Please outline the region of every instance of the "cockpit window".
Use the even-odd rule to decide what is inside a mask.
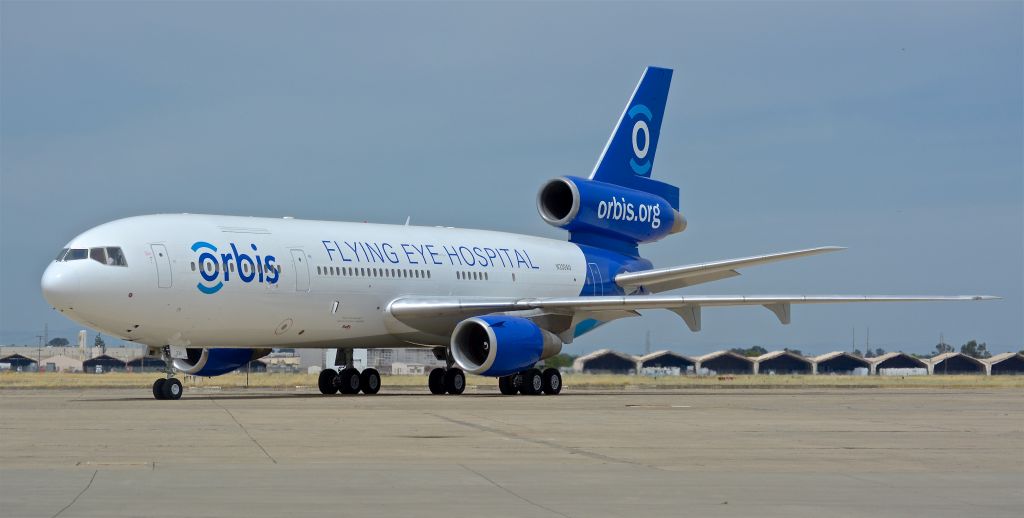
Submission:
[[[104,265],[119,266],[127,266],[126,261],[120,247],[95,247],[89,250],[89,257],[94,260]]]
[[[121,248],[119,247],[106,247],[107,260],[107,264],[117,266],[127,266],[127,263]]]
[[[58,254],[56,258],[55,257],[55,261],[59,262],[63,260],[65,255],[68,253],[69,249],[67,248],[63,248]]]
[[[88,249],[69,249],[67,253],[64,257],[64,261],[69,261],[85,259],[88,257]]]

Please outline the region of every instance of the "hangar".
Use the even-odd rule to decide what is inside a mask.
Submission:
[[[637,367],[641,370],[645,368],[678,368],[681,373],[685,374],[689,370],[696,370],[696,361],[690,357],[667,350],[662,350],[645,355],[639,358]]]
[[[82,361],[78,359],[65,355],[56,355],[45,359],[43,359],[41,363],[46,372],[81,372],[82,368]]]
[[[962,353],[956,352],[942,353],[930,359],[929,374],[978,374],[983,375],[987,373],[986,365],[982,361]]]
[[[1024,374],[1024,354],[1019,352],[1015,353],[1005,353],[994,356],[987,360],[990,375],[1019,375]]]
[[[897,370],[908,371],[912,374],[915,370],[922,373],[929,373],[928,365],[925,361],[921,359],[902,352],[891,352],[871,359],[871,374],[876,374],[885,375],[887,371]],[[919,371],[923,369],[923,372]]]
[[[82,364],[83,373],[100,373],[111,372],[117,370],[124,370],[126,365],[124,361],[107,355],[102,355],[86,360]]]
[[[785,350],[768,352],[754,359],[754,369],[755,373],[764,374],[813,374],[813,363],[808,359],[795,353]]]
[[[870,371],[871,363],[866,359],[845,351],[833,351],[813,358],[816,374],[837,374],[848,375],[855,374],[857,369],[866,369]]]
[[[239,369],[240,372],[244,370],[248,372],[255,373],[267,372],[268,368],[268,364],[260,360],[251,360],[246,366]]]
[[[166,363],[161,359],[148,356],[141,356],[130,360],[126,364],[127,369],[133,372],[164,372],[166,368]]]
[[[597,374],[633,374],[636,372],[637,358],[629,355],[608,349],[601,349],[575,359],[573,366],[575,371],[579,372]]]
[[[34,371],[37,361],[20,354],[12,354],[0,359],[0,363],[9,364],[12,371],[25,372]]]
[[[716,351],[697,358],[697,370],[706,369],[718,374],[754,374],[754,361],[750,358],[743,356],[731,351]]]

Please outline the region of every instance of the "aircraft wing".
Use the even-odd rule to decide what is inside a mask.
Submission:
[[[815,248],[701,263],[617,274],[614,281],[628,292],[630,289],[644,287],[648,292],[657,293],[741,275],[735,269],[842,250],[845,247],[831,246]]]
[[[790,324],[790,309],[792,304],[819,304],[865,302],[911,302],[996,300],[1000,297],[973,295],[939,296],[897,295],[780,295],[730,296],[714,295],[699,296],[637,295],[628,296],[560,297],[515,299],[460,297],[421,298],[417,297],[399,298],[388,306],[389,313],[398,320],[414,328],[431,328],[435,332],[440,332],[439,326],[451,326],[465,318],[494,313],[517,313],[556,333],[562,333],[579,323],[581,315],[602,321],[637,315],[636,310],[655,309],[666,309],[679,315],[693,332],[701,329],[701,308],[706,307],[760,305],[773,312],[782,324]]]

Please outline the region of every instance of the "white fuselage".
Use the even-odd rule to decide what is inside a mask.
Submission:
[[[387,304],[402,296],[533,297],[580,295],[589,269],[580,247],[568,242],[500,232],[449,228],[185,214],[132,217],[97,226],[72,239],[66,247],[73,250],[120,246],[126,266],[109,265],[91,258],[51,262],[42,280],[44,295],[54,307],[73,319],[107,334],[152,346],[264,348],[275,347],[397,347],[415,345],[442,345],[437,336],[423,335],[388,316]]]

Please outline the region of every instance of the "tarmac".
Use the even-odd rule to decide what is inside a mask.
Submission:
[[[669,516],[874,516],[1020,516],[1024,501],[1024,394],[1018,389],[796,389],[581,392],[568,387],[560,396],[498,396],[492,386],[459,396],[430,396],[426,391],[386,390],[375,396],[322,396],[307,389],[292,391],[192,390],[179,401],[155,401],[144,389],[0,390],[0,517],[96,517],[503,516],[516,517]]]

